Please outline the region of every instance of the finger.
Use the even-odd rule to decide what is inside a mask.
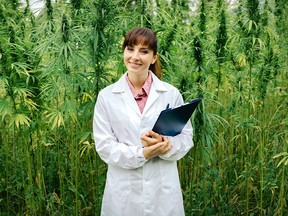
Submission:
[[[154,138],[152,138],[148,136],[142,136],[141,139],[142,140],[145,142],[147,142],[152,143],[158,141]]]
[[[165,148],[165,152],[164,150],[162,154],[166,154],[171,151],[173,147],[171,146],[169,146],[166,150]]]
[[[143,146],[147,147],[145,146],[149,146],[157,144],[157,143],[160,141],[154,138],[148,137],[145,135],[144,136],[140,136],[142,137],[140,138],[143,145]]]
[[[170,141],[168,137],[162,136],[162,142],[167,146],[171,145],[170,144]]]
[[[173,147],[171,145],[167,145],[163,143],[162,142],[162,146],[157,150],[159,150],[158,155],[162,155],[167,153],[172,150]]]
[[[167,145],[163,142],[159,142],[159,143],[154,144],[156,145],[150,145],[152,146],[145,147],[145,151],[146,149],[149,155],[149,159],[150,158],[161,155],[168,153],[170,150],[171,152],[172,147],[171,145]]]
[[[159,134],[153,131],[149,131],[147,132],[148,136],[149,136],[153,138],[158,140],[159,142],[162,141],[162,136]]]
[[[162,146],[163,152],[163,154],[168,153],[173,147],[170,142],[169,138],[163,136],[163,138],[162,136],[163,140],[162,144],[163,142],[163,148]]]
[[[152,131],[148,131],[147,133],[142,134],[142,136],[141,136],[143,139],[153,141],[150,139],[158,140],[156,141],[161,142],[162,140],[162,136],[159,134]]]
[[[158,153],[158,155],[164,154],[165,153],[171,150],[172,148],[172,146],[167,142],[161,142],[159,143],[158,143],[153,146],[154,148],[153,150]]]

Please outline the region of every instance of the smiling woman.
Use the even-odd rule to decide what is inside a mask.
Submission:
[[[155,69],[155,65],[158,59],[156,35],[149,29],[145,28],[134,28],[125,37],[123,45],[124,53],[124,61],[127,71],[117,82],[103,89],[98,95],[95,107],[93,122],[93,131],[96,149],[102,160],[108,164],[108,169],[105,189],[102,204],[101,216],[144,215],[153,215],[162,216],[171,215],[184,216],[183,201],[177,167],[177,161],[186,155],[193,145],[192,136],[192,127],[190,122],[186,125],[181,134],[174,137],[166,137],[151,131],[157,117],[167,104],[174,106],[183,104],[183,100],[179,91],[171,85],[160,80],[157,76],[161,76],[160,68]]]

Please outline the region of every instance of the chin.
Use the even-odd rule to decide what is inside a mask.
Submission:
[[[132,69],[128,69],[129,72],[132,73],[140,75],[141,74],[148,73],[148,70],[138,70]]]
[[[142,69],[139,67],[140,68],[131,67],[127,67],[129,71],[134,72],[140,72],[144,70]]]

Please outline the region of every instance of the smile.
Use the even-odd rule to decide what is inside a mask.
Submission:
[[[140,66],[142,64],[135,62],[129,62],[129,64],[137,66]]]

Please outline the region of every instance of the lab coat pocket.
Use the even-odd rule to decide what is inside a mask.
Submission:
[[[107,175],[106,185],[106,189],[109,194],[109,195],[113,197],[113,199],[117,199],[122,200],[126,198],[127,196],[131,191],[131,187],[130,174],[128,171],[128,170],[123,169],[113,166],[109,166],[109,169]]]
[[[162,160],[160,163],[161,180],[162,190],[164,193],[169,194],[175,193],[179,191],[180,187],[179,177],[178,176],[177,165],[176,161],[168,161]]]

